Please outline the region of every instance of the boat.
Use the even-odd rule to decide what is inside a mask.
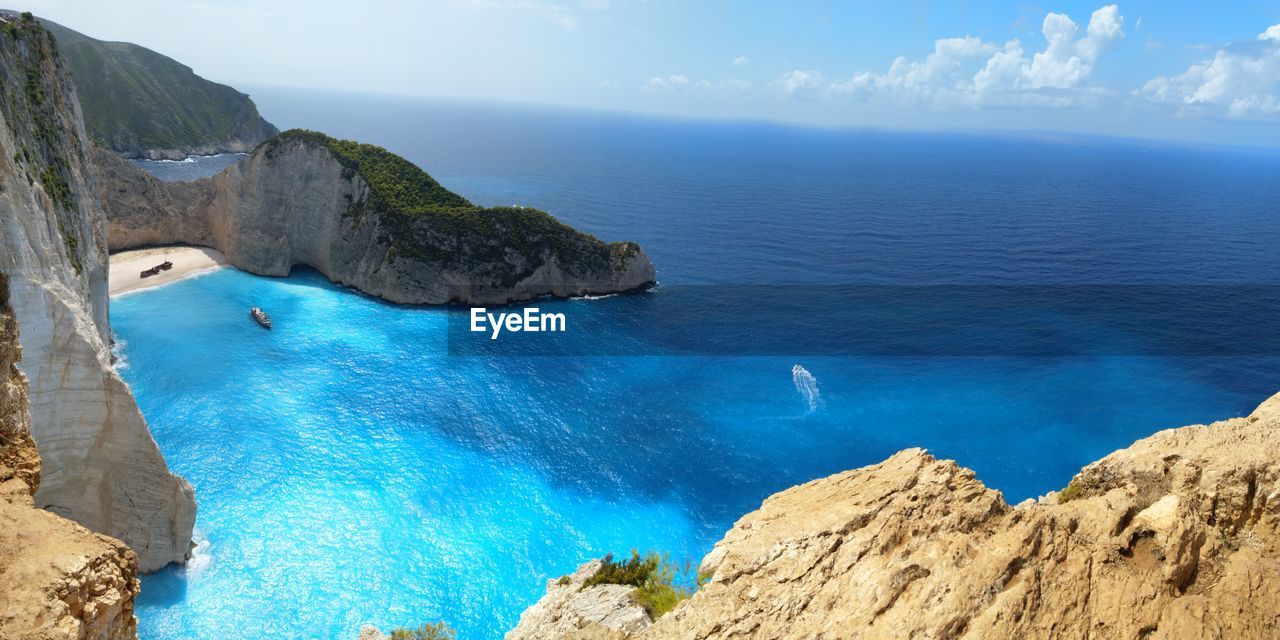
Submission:
[[[156,275],[160,272],[169,270],[173,268],[173,264],[170,260],[143,271],[139,274],[141,278],[147,278]]]
[[[249,313],[250,317],[260,325],[268,330],[272,328],[272,322],[270,318],[261,308],[253,307]]]

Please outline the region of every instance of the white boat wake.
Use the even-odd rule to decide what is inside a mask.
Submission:
[[[817,380],[809,371],[799,364],[795,364],[792,369],[792,377],[793,383],[797,391],[806,403],[810,413],[817,409],[820,405],[822,400]]]

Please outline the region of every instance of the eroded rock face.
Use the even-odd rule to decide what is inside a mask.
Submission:
[[[1280,635],[1280,398],[1275,396],[1247,418],[1160,432],[1084,468],[1072,483],[1074,498],[1059,505],[1054,499],[1010,507],[999,493],[982,485],[971,471],[917,449],[902,451],[883,463],[803,484],[772,496],[758,510],[743,517],[702,562],[712,578],[697,594],[643,632],[626,634],[628,638],[1171,638],[1272,639]]]
[[[522,614],[518,626],[505,636],[506,640],[549,640],[559,638],[594,639],[623,638],[646,629],[652,624],[647,613],[630,597],[634,587],[624,585],[604,584],[584,588],[585,581],[598,572],[601,566],[601,560],[594,560],[584,564],[564,580],[548,580],[546,595]]]
[[[107,258],[104,222],[88,160],[89,151],[74,92],[43,29],[25,22],[17,36],[0,39],[0,64],[5,78],[24,78],[23,82],[3,82],[0,112],[0,186],[0,271],[8,274],[12,306],[20,327],[24,356],[20,365],[30,384],[31,431],[43,462],[43,478],[35,498],[36,504],[128,543],[138,553],[143,570],[155,570],[170,562],[184,560],[189,552],[195,509],[192,489],[184,480],[170,473],[127,386],[111,367],[107,310]]]
[[[30,496],[40,482],[40,461],[34,442],[31,437],[28,404],[28,393],[26,381],[16,365],[21,356],[16,320],[8,303],[8,282],[4,275],[0,273],[0,500],[7,496]]]
[[[105,640],[135,640],[136,622],[132,607],[139,590],[136,555],[120,541],[92,532],[68,520],[35,507],[32,496],[40,482],[40,460],[29,431],[27,383],[15,364],[21,356],[16,323],[7,302],[7,284],[0,274],[0,638],[16,640],[86,639]]]
[[[568,296],[617,292],[640,288],[654,282],[654,268],[639,246],[611,247],[571,230],[563,235],[572,252],[525,255],[513,248],[528,235],[519,230],[498,225],[477,236],[438,226],[427,217],[404,228],[387,216],[363,212],[362,206],[372,200],[370,185],[360,173],[341,161],[315,134],[287,132],[212,178],[168,184],[103,150],[93,156],[101,177],[101,198],[107,213],[107,239],[112,251],[149,245],[188,244],[217,248],[238,268],[261,275],[284,276],[296,265],[310,265],[333,281],[393,302],[415,304],[449,303],[498,304],[549,295]],[[586,246],[595,258],[588,267],[566,258]],[[492,254],[483,258],[454,259],[480,248]],[[396,249],[417,242],[416,250]]]

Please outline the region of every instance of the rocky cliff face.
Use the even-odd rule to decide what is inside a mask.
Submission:
[[[518,626],[505,636],[505,640],[552,640],[571,637],[585,640],[589,638],[624,638],[642,632],[652,624],[648,614],[630,598],[633,587],[614,584],[604,584],[584,587],[584,583],[602,567],[601,560],[593,560],[583,565],[564,580],[548,580],[546,596],[522,614]]]
[[[905,450],[882,463],[819,480],[773,495],[756,511],[743,517],[702,562],[712,578],[695,596],[642,632],[622,635],[628,638],[1169,638],[1280,638],[1280,453],[1280,396],[1275,396],[1247,418],[1163,431],[1086,467],[1063,493],[1013,507],[954,462],[937,460],[922,450]],[[568,633],[550,625],[551,635],[524,628],[528,637],[603,637],[590,624]],[[554,603],[550,593],[538,607]],[[541,619],[564,619],[542,612]]]
[[[127,640],[136,639],[136,622],[132,607],[139,590],[136,555],[119,541],[92,532],[68,520],[34,507],[32,496],[40,482],[40,461],[29,431],[27,383],[15,364],[21,356],[16,322],[8,303],[8,282],[0,274],[0,595],[0,638],[16,640],[82,639]]]
[[[3,24],[12,34],[0,38],[0,150],[0,271],[9,275],[12,305],[20,327],[24,356],[21,366],[30,384],[31,431],[43,462],[43,480],[35,497],[36,504],[129,544],[138,554],[142,570],[155,570],[170,562],[184,560],[189,551],[195,509],[192,487],[169,471],[127,386],[112,369],[109,350],[106,235],[76,98],[46,31],[30,20],[9,20]]]
[[[187,183],[164,183],[108,153],[98,152],[94,159],[101,171],[101,198],[107,213],[107,241],[112,250],[149,245],[183,243],[217,248],[234,266],[261,275],[286,276],[294,265],[309,265],[336,282],[397,303],[434,304],[451,302],[494,304],[549,295],[566,296],[624,291],[652,284],[655,272],[645,253],[634,243],[606,244],[559,223],[543,212],[520,209],[482,209],[449,192],[412,164],[379,148],[331,139],[311,132],[286,132],[259,147],[253,154],[214,177]]]

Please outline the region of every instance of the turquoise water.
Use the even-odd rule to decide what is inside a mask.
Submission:
[[[138,610],[143,640],[218,639],[253,634],[285,638],[352,638],[364,622],[387,627],[445,619],[467,639],[499,638],[552,579],[595,556],[637,548],[668,550],[676,560],[698,560],[737,518],[775,491],[824,475],[876,462],[906,446],[922,446],[960,461],[1015,502],[1064,485],[1081,465],[1158,429],[1240,415],[1280,388],[1280,359],[1269,355],[1151,357],[1123,348],[1088,357],[1043,357],[958,348],[951,357],[843,356],[820,336],[767,337],[801,307],[760,305],[730,337],[742,347],[691,352],[660,341],[635,351],[613,346],[643,342],[649,320],[688,283],[812,283],[1275,283],[1280,272],[1279,158],[1274,155],[1085,140],[1056,141],[813,131],[765,126],[645,121],[608,116],[462,108],[395,101],[356,103],[254,96],[277,125],[311,127],[388,145],[478,203],[536,205],[606,239],[637,239],[655,259],[663,286],[651,293],[539,304],[567,313],[572,326],[597,328],[567,336],[587,356],[464,356],[450,350],[450,331],[466,310],[392,306],[334,286],[309,269],[275,280],[227,270],[112,300],[112,318],[128,379],[170,465],[195,485],[200,506],[196,560],[145,578]],[[247,319],[249,306],[266,307],[277,324],[269,333]],[[815,300],[836,309],[848,300]]]
[[[804,358],[819,388],[813,398],[793,378],[794,359],[697,357],[478,358],[448,355],[446,321],[459,311],[392,306],[333,286],[311,270],[277,280],[226,270],[113,300],[113,322],[126,356],[123,371],[173,468],[192,482],[199,496],[198,551],[190,569],[169,569],[146,579],[138,610],[143,638],[227,638],[251,628],[276,637],[350,638],[366,622],[389,626],[443,618],[469,638],[497,638],[541,592],[546,580],[570,571],[587,558],[634,548],[667,550],[678,560],[698,560],[736,519],[770,493],[805,480],[879,460],[904,446],[925,446],[976,468],[982,478],[1020,499],[1064,484],[1079,464],[1151,431],[1201,417],[1235,397],[1202,380],[1213,358],[1186,370],[1159,358]],[[558,303],[573,318],[615,313],[625,298]],[[245,310],[255,304],[271,310],[276,327],[268,333],[250,321]]]
[[[513,621],[511,615],[537,596],[544,579],[605,550],[654,546],[693,556],[701,524],[687,517],[676,493],[620,500],[627,488],[615,480],[591,490],[545,474],[533,454],[501,453],[530,430],[552,428],[565,449],[578,448],[571,416],[596,402],[557,407],[569,391],[606,393],[608,367],[568,366],[556,374],[480,360],[461,362],[445,357],[442,342],[445,312],[389,306],[336,288],[311,273],[283,281],[225,271],[114,301],[115,330],[127,339],[125,372],[175,469],[198,487],[200,548],[192,569],[169,571],[149,579],[139,612],[145,638],[230,638],[249,628],[274,637],[353,637],[360,624],[446,619],[472,637],[492,637]],[[248,320],[245,310],[255,303],[275,313],[275,328],[267,333]],[[610,450],[578,450],[584,484],[594,484],[597,458]]]

